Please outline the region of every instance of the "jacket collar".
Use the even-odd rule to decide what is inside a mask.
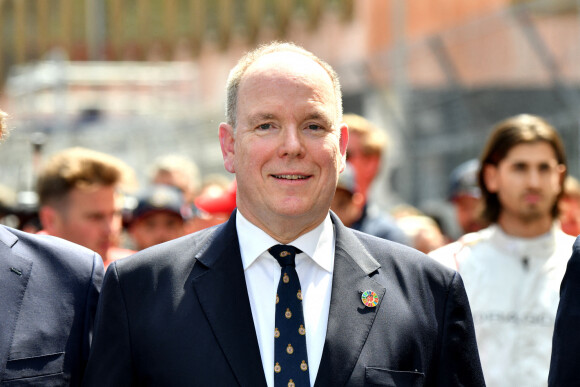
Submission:
[[[380,265],[368,252],[352,231],[343,225],[335,214],[331,213],[331,217],[335,225],[336,237],[334,272],[332,291],[327,332],[320,366],[316,381],[315,387],[345,385],[355,366],[385,295],[385,287],[373,280],[370,276],[379,269]],[[379,296],[379,303],[376,307],[368,308],[362,303],[361,296],[365,290],[373,290]]]
[[[261,363],[261,358],[247,291],[235,225],[235,212],[227,222],[215,228],[213,232],[196,256],[199,263],[194,266],[193,273],[193,282],[200,304],[204,311],[215,336],[225,355],[240,385],[255,386],[267,386]]]
[[[199,263],[195,265],[193,272],[193,285],[201,305],[233,371],[241,385],[266,386],[257,339],[246,286],[236,229],[234,213],[226,223],[216,227],[196,256]],[[344,385],[352,372],[367,338],[386,291],[384,287],[372,279],[370,275],[378,270],[380,265],[367,251],[352,231],[344,226],[335,214],[330,213],[336,232],[335,263],[327,332],[321,362],[315,386]],[[366,307],[362,304],[361,295],[366,290],[373,290],[379,297],[379,305],[373,308]]]

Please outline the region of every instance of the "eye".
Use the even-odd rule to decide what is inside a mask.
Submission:
[[[260,129],[265,130],[270,129],[272,125],[268,123],[263,123],[265,124],[261,124],[257,127]]]
[[[311,130],[318,130],[322,129],[322,126],[321,126],[317,124],[310,124],[306,126],[308,127],[307,128]]]

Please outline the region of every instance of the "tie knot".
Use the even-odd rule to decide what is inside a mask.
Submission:
[[[272,247],[268,250],[273,257],[277,259],[277,260],[281,267],[288,266],[295,266],[295,258],[296,254],[301,253],[301,250],[293,246],[289,245],[283,245],[279,244]]]

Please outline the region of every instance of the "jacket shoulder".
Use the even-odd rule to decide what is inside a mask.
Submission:
[[[45,264],[53,266],[59,266],[68,270],[80,272],[84,271],[91,272],[100,264],[102,268],[102,259],[97,253],[87,248],[63,239],[54,236],[33,234],[3,226],[0,230],[0,240],[9,246],[15,254],[31,260],[36,263]]]
[[[446,282],[451,278],[456,275],[456,271],[452,268],[438,262],[422,252],[408,246],[359,232],[353,231],[361,243],[369,253],[381,266],[380,271],[392,273],[392,274],[409,276],[410,278],[420,276],[437,277]]]
[[[203,248],[210,244],[219,230],[221,225],[218,225],[189,234],[182,237],[159,244],[137,252],[128,257],[120,259],[110,265],[115,267],[118,272],[127,272],[135,270],[144,270],[148,268],[154,268],[158,270],[165,267],[169,267],[174,268],[189,260],[183,259],[185,257],[191,257],[195,258]]]

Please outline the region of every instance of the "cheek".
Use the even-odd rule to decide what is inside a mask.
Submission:
[[[562,190],[562,184],[561,180],[558,176],[554,176],[552,180],[552,182],[555,192],[560,193]]]

